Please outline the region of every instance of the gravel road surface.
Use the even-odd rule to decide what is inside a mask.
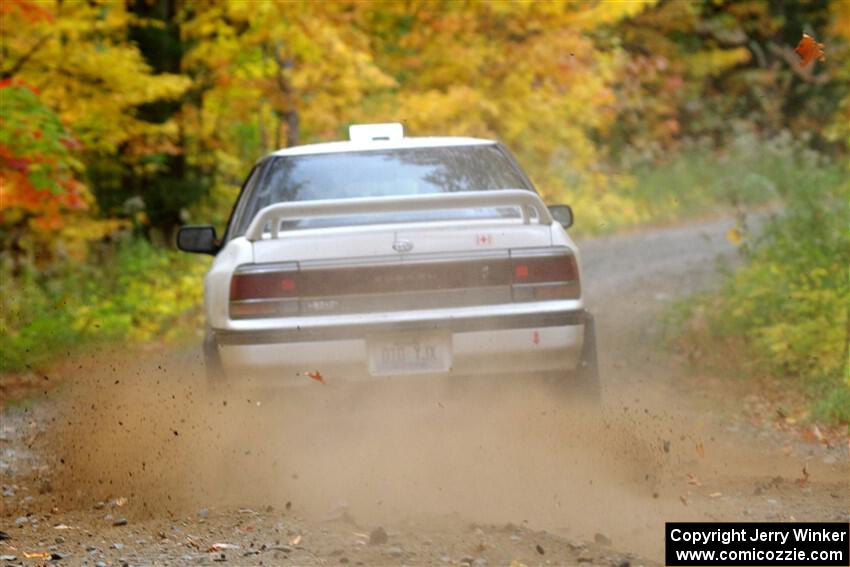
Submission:
[[[45,396],[6,408],[0,415],[0,565],[490,565],[661,565],[665,520],[850,520],[850,469],[846,436],[836,441],[827,435],[813,439],[785,420],[754,420],[747,409],[762,402],[737,381],[696,367],[664,348],[662,316],[678,298],[716,284],[718,262],[735,263],[735,250],[723,237],[733,221],[719,220],[582,242],[585,290],[597,320],[605,402],[601,410],[572,404],[546,385],[520,376],[480,383],[422,382],[349,388],[332,382],[310,384],[295,394],[209,392],[204,384],[196,351],[81,354],[43,382],[52,386]]]

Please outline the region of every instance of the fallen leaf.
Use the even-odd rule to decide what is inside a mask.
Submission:
[[[300,534],[296,536],[290,541],[290,546],[295,546],[299,545],[302,540],[302,536]]]
[[[54,526],[54,529],[59,530],[63,530],[76,529],[72,527],[64,524],[58,524]]]
[[[722,493],[720,492],[714,492],[709,495],[710,498],[718,498],[722,496]]]
[[[696,451],[697,453],[700,458],[704,458],[705,456],[705,449],[702,441],[699,441],[696,445]]]
[[[687,476],[688,480],[688,484],[689,484],[693,485],[701,488],[702,484],[696,476],[692,474],[688,473]]]
[[[213,543],[207,550],[208,553],[220,552],[224,550],[232,550],[241,548],[238,545],[226,543]]]
[[[315,371],[306,371],[305,374],[310,378],[314,380],[323,384],[325,384],[325,382],[322,375],[321,374],[318,370],[313,370]]]
[[[813,37],[805,33],[804,32],[802,37],[796,48],[794,50],[800,58],[800,66],[801,68],[805,67],[815,60],[825,61],[824,45],[815,41]]]
[[[743,240],[743,234],[737,227],[733,227],[728,229],[726,233],[726,239],[732,244],[736,246],[740,245]]]
[[[47,559],[51,558],[51,552],[35,552],[31,553],[25,552],[23,554],[25,558],[30,559]]]
[[[684,506],[688,506],[688,502],[687,498],[683,495],[680,495],[679,498],[682,503]]]

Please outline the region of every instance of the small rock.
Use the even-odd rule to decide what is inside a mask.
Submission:
[[[5,487],[4,486],[2,495],[5,497],[10,498],[15,496],[15,492],[14,488],[10,487]]]
[[[98,561],[94,563],[95,567],[107,567],[107,566],[106,562],[102,561]]]
[[[402,556],[404,552],[403,551],[400,547],[389,547],[386,551],[387,554],[392,557],[398,557]]]
[[[115,542],[117,543],[110,544],[110,549],[121,550],[124,548],[124,544]]]
[[[124,526],[128,524],[128,520],[125,518],[121,518],[114,520],[112,526]]]
[[[519,535],[515,534],[511,536],[510,537],[511,541],[515,542],[519,542],[523,540],[522,539]]]
[[[0,555],[0,561],[4,561],[11,562],[17,561],[17,557],[14,555]]]
[[[579,563],[591,563],[593,560],[593,558],[589,556],[584,555],[580,555],[577,559],[578,564]]]
[[[470,567],[487,567],[488,565],[488,561],[487,559],[482,557],[478,557],[472,562],[472,566]]]
[[[618,564],[617,562],[616,567],[631,567],[630,561],[626,559],[622,559]]]
[[[535,547],[536,550],[538,554],[543,555],[545,554],[545,550],[544,549],[541,545],[537,544]]]
[[[29,522],[29,521],[28,517],[24,516],[20,516],[16,518],[15,523],[16,525],[21,526]]]
[[[596,533],[594,536],[595,543],[599,545],[609,546],[613,543],[608,537],[601,533]]]
[[[369,536],[369,545],[377,545],[384,544],[388,542],[388,536],[386,532],[383,528],[379,526],[372,530]]]
[[[202,508],[197,512],[197,516],[204,519],[208,518],[209,514],[209,510],[206,508]]]

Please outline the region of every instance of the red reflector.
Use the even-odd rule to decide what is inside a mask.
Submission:
[[[230,300],[235,301],[250,299],[281,298],[292,297],[296,291],[296,280],[293,273],[268,272],[266,273],[235,273],[231,281]]]
[[[515,279],[526,279],[529,275],[529,270],[527,265],[523,264],[519,264],[515,266]]]

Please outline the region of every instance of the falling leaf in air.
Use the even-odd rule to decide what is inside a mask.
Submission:
[[[699,441],[696,445],[696,451],[698,455],[701,459],[705,457],[705,451],[704,446],[702,441]]]
[[[804,465],[801,472],[802,476],[799,480],[798,478],[798,483],[801,487],[802,486],[806,485],[809,479],[810,474],[807,469],[807,465],[805,463]]]
[[[813,37],[805,33],[804,32],[802,38],[794,50],[800,58],[800,68],[805,67],[815,60],[825,60],[825,55],[823,49],[825,44],[817,43]]]
[[[325,384],[324,378],[318,370],[313,370],[315,371],[305,371],[305,375],[314,380],[323,384]]]

